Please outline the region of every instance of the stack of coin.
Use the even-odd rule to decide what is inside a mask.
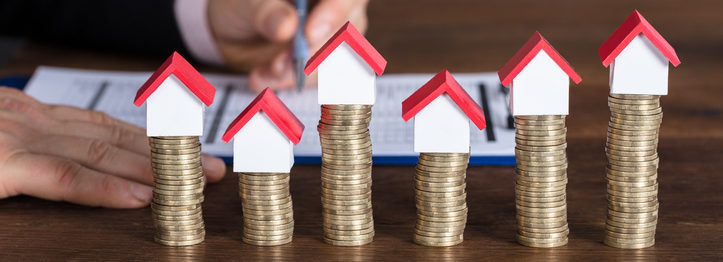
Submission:
[[[466,190],[466,170],[468,165],[469,153],[420,153],[416,168],[415,185],[415,196],[417,211],[417,219],[413,239],[415,243],[426,246],[452,246],[463,242],[463,235],[467,219]]]
[[[172,246],[182,246],[198,244],[205,240],[205,229],[202,214],[202,209],[204,182],[204,176],[201,163],[201,145],[197,136],[170,137],[149,137],[153,174],[154,178],[153,199],[151,205],[155,230],[155,241],[160,244]]]
[[[611,118],[609,123],[606,147],[607,162],[606,171],[608,210],[604,242],[610,246],[630,249],[650,247],[655,244],[655,233],[657,222],[659,204],[657,199],[658,191],[657,175],[658,161],[657,148],[659,127],[662,121],[662,109],[657,95],[633,95],[611,94],[608,102],[611,113]]]
[[[262,246],[272,246],[285,244],[291,242],[294,229],[294,220],[293,215],[292,202],[289,190],[289,173],[239,173],[239,194],[242,200],[244,232],[243,233],[243,241],[248,244]]]
[[[341,246],[355,246],[362,245],[372,242],[375,233],[371,198],[372,172],[372,147],[368,127],[371,117],[371,105],[321,105],[321,117],[318,128],[322,150],[322,163],[321,174],[324,241],[332,245]]]
[[[569,231],[567,222],[566,193],[567,177],[566,138],[565,115],[538,115],[536,116],[515,116],[516,136],[516,144],[515,153],[517,165],[515,178],[516,214],[518,226],[517,239],[520,244],[531,247],[557,247],[567,244]]]

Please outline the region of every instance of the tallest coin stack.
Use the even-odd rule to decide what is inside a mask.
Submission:
[[[368,127],[371,117],[371,105],[321,105],[321,117],[318,128],[322,150],[322,163],[321,174],[324,241],[332,245],[341,246],[355,246],[362,245],[372,242],[375,233],[371,198],[372,172],[372,147]]]
[[[202,214],[202,209],[204,182],[204,176],[201,164],[201,145],[197,136],[166,136],[162,137],[149,137],[154,180],[153,197],[151,205],[155,230],[155,241],[163,245],[176,246],[194,245],[203,242],[205,238],[205,229]]]
[[[609,124],[606,147],[607,162],[606,173],[608,209],[606,227],[606,233],[604,241],[607,245],[620,248],[644,248],[654,245],[659,205],[657,197],[658,193],[657,172],[659,159],[657,154],[658,134],[663,114],[658,95],[633,95],[611,94],[608,99],[611,116]]]

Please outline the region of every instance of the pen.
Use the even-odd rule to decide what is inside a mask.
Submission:
[[[308,57],[308,50],[309,48],[308,43],[304,35],[304,31],[307,12],[307,0],[295,0],[296,7],[299,18],[298,28],[295,35],[293,42],[293,58],[295,66],[296,74],[296,85],[298,90],[301,91],[304,86],[305,78],[304,69],[306,61]]]

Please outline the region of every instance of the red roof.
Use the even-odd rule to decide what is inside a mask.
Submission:
[[[459,84],[445,68],[405,100],[402,104],[402,117],[406,122],[413,117],[429,104],[442,94],[447,93],[451,99],[455,102],[477,127],[481,130],[486,127],[486,123],[483,110],[469,95]]]
[[[309,60],[306,65],[304,72],[308,75],[312,73],[342,42],[346,42],[380,77],[383,73],[387,62],[359,31],[349,22],[346,22]]]
[[[249,104],[245,110],[238,115],[228,127],[222,138],[224,142],[228,143],[257,112],[263,111],[271,120],[286,136],[293,144],[298,144],[301,138],[304,128],[304,126],[279,98],[267,87]]]
[[[603,65],[607,68],[632,40],[641,33],[645,35],[653,44],[670,62],[673,66],[677,66],[681,63],[674,49],[652,26],[636,9],[599,49],[599,55]]]
[[[550,44],[539,32],[535,32],[532,36],[523,46],[503,67],[498,73],[502,85],[508,86],[512,81],[529,63],[539,52],[540,50],[544,50],[563,71],[577,84],[582,80],[581,78],[568,63]]]
[[[201,74],[180,55],[175,51],[146,82],[142,86],[137,92],[134,102],[135,106],[141,106],[154,91],[172,74],[174,75],[206,105],[209,106],[212,104],[216,90]]]

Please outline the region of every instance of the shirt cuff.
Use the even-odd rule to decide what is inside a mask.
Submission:
[[[204,63],[216,65],[224,65],[224,61],[214,40],[207,17],[207,0],[175,0],[174,11],[179,30],[186,47],[194,58]]]

